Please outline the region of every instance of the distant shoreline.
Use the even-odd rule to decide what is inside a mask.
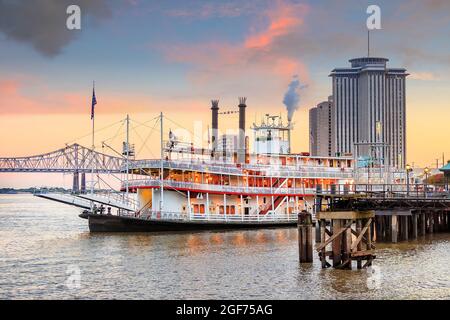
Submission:
[[[32,194],[37,192],[35,191],[43,192],[41,191],[50,192],[69,192],[72,190],[68,189],[61,188],[55,187],[45,188],[33,188],[29,187],[31,188],[18,188],[20,189],[12,188],[0,188],[0,194]]]

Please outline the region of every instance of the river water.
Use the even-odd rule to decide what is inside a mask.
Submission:
[[[418,241],[392,245],[377,245],[377,256],[372,269],[344,271],[330,269],[322,270],[316,254],[312,265],[300,266],[298,262],[297,232],[295,228],[248,231],[148,234],[89,234],[87,221],[78,217],[79,211],[72,207],[27,195],[1,195],[0,200],[0,299],[450,299],[450,233],[429,236]]]

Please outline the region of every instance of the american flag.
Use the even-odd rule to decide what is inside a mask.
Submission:
[[[94,117],[94,108],[97,103],[95,93],[95,88],[93,88],[92,104],[91,107],[91,121]]]

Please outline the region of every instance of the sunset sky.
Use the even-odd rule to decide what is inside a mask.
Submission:
[[[57,149],[90,132],[90,102],[92,91],[92,80],[96,81],[96,127],[101,128],[120,121],[128,114],[140,123],[150,120],[161,111],[176,122],[192,129],[195,121],[203,121],[205,130],[210,120],[210,99],[217,97],[223,110],[236,109],[238,96],[248,96],[248,124],[268,112],[284,115],[283,96],[293,75],[298,75],[301,82],[307,86],[302,92],[299,111],[294,114],[295,126],[293,148],[295,152],[308,151],[308,110],[331,95],[331,80],[328,76],[332,68],[348,66],[348,59],[367,55],[366,9],[369,4],[378,4],[382,11],[382,30],[372,31],[372,55],[390,58],[389,67],[405,67],[410,74],[407,81],[407,162],[420,166],[432,165],[445,154],[450,160],[450,0],[369,1],[353,0],[339,1],[311,0],[207,1],[81,0],[54,0],[16,1],[0,0],[0,157],[39,154]],[[16,187],[66,183],[71,177],[51,176],[43,182],[43,175],[23,174],[0,174],[0,187]],[[66,9],[69,4],[78,4],[82,11],[82,30],[66,30]],[[153,135],[139,157],[151,157],[158,147],[158,137]],[[131,134],[137,146],[145,139],[149,131],[142,127]],[[237,127],[237,116],[221,117],[220,126]],[[98,143],[116,133],[121,124],[98,134]],[[76,141],[89,146],[89,138],[85,137]]]

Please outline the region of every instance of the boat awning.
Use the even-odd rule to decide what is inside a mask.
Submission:
[[[69,194],[62,194],[52,193],[50,194],[35,194],[35,196],[46,199],[74,206],[87,210],[90,209],[90,201],[85,200]]]
[[[450,173],[450,160],[446,165],[439,169],[439,171],[446,173]]]

